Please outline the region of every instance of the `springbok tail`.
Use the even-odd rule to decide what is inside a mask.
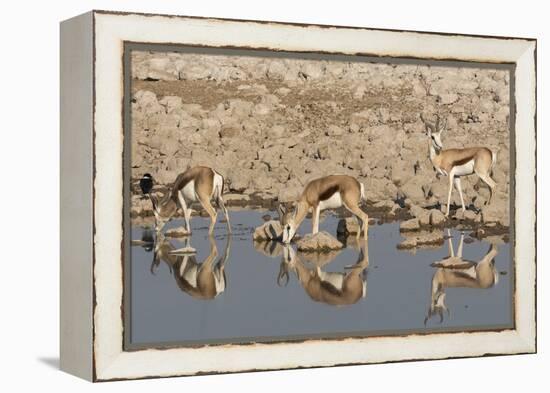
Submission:
[[[497,159],[497,153],[495,151],[491,151],[492,155],[491,170],[491,174],[492,176],[492,172]]]
[[[220,193],[221,196],[226,190],[226,184],[225,179],[223,175],[220,175],[222,179],[222,183]]]
[[[364,185],[363,183],[360,183],[360,203],[365,203],[366,201],[366,199]]]

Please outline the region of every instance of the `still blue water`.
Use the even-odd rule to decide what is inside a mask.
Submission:
[[[437,269],[429,265],[449,255],[448,244],[429,249],[419,249],[414,253],[397,249],[396,245],[402,240],[397,222],[370,226],[368,242],[368,267],[361,274],[361,279],[366,281],[366,290],[353,304],[335,305],[315,300],[302,285],[295,271],[287,266],[288,282],[284,287],[284,279],[277,281],[284,255],[281,245],[268,245],[266,249],[274,248],[273,256],[255,249],[252,237],[253,228],[263,223],[262,217],[267,211],[231,211],[233,234],[228,237],[226,225],[219,222],[215,229],[215,242],[218,255],[213,262],[219,264],[228,245],[229,249],[222,273],[218,270],[217,296],[209,300],[197,298],[197,292],[176,282],[176,275],[183,272],[181,257],[161,258],[152,266],[155,254],[152,245],[131,247],[129,302],[130,344],[137,346],[181,345],[208,342],[236,342],[281,340],[314,337],[387,335],[414,332],[478,330],[512,327],[513,266],[511,261],[509,244],[500,244],[494,263],[498,283],[488,288],[456,287],[445,288],[443,320],[437,314],[425,321],[431,303],[432,279]],[[188,244],[196,249],[195,259],[186,265],[197,268],[210,255],[212,248],[207,232],[208,219],[194,216],[191,221],[193,232]],[[349,272],[345,267],[357,263],[361,255],[361,248],[348,246],[332,259],[317,263],[322,272]],[[477,262],[487,254],[490,246],[487,242],[476,240],[463,245],[463,259]],[[319,228],[335,235],[338,219],[329,214]],[[139,240],[148,233],[145,228],[132,227],[131,238]],[[318,271],[316,264],[299,255],[301,265],[309,268],[313,275]],[[173,249],[186,245],[184,241],[165,238]],[[458,246],[461,234],[453,229],[451,233],[455,251]],[[311,230],[311,223],[306,219],[298,232],[304,234]],[[181,226],[183,220],[173,220],[165,229]],[[338,297],[339,292],[329,285],[324,289]]]

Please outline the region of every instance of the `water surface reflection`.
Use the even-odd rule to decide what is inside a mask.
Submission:
[[[276,242],[253,242],[252,235],[254,228],[263,222],[264,211],[232,211],[233,234],[228,234],[223,223],[217,225],[214,237],[208,236],[208,219],[200,217],[193,218],[193,237],[171,239],[135,225],[132,230],[131,256],[127,278],[131,300],[128,309],[132,344],[139,346],[164,346],[190,343],[268,341],[294,338],[386,335],[413,332],[478,330],[512,327],[513,273],[509,244],[500,244],[498,249],[487,242],[469,238],[466,246],[467,235],[453,230],[448,233],[448,245],[417,249],[414,254],[395,248],[402,241],[398,222],[370,226],[368,240],[345,239],[345,249],[327,254],[297,252],[294,245],[285,246]],[[329,214],[319,228],[335,235],[339,219]],[[166,229],[180,226],[182,221],[174,220]],[[452,242],[460,242],[455,253]],[[306,222],[304,232],[311,226]]]

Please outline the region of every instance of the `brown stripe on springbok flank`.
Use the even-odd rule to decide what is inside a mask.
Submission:
[[[328,188],[320,193],[319,198],[320,201],[324,201],[327,200],[332,197],[335,193],[339,191],[339,186],[337,185],[335,185]]]
[[[465,157],[465,158],[454,161],[452,163],[453,166],[460,166],[465,164],[468,162],[473,160],[474,158],[474,156],[469,156],[471,157]]]

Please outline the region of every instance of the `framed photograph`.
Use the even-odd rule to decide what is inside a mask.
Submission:
[[[61,369],[92,381],[98,381],[528,353],[536,352],[536,40],[529,39],[205,18],[93,11],[61,23]]]

